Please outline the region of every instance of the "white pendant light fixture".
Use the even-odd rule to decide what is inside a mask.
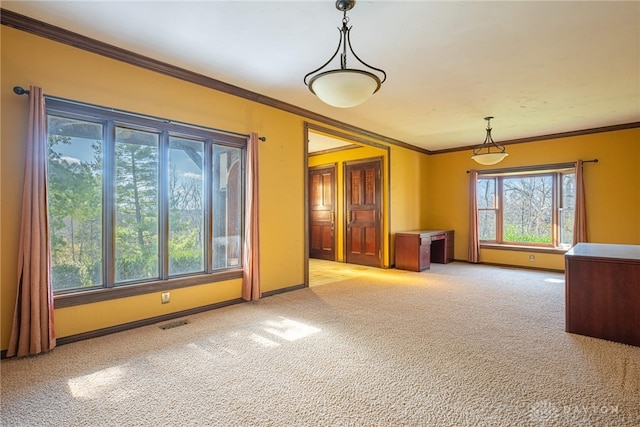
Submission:
[[[347,26],[349,19],[345,13],[354,7],[356,0],[339,0],[335,3],[337,9],[343,12],[342,26],[340,30],[340,38],[338,46],[334,54],[324,65],[305,75],[304,82],[313,93],[324,102],[334,107],[347,108],[356,106],[364,102],[379,90],[382,84],[386,79],[386,73],[382,70],[368,65],[358,57],[352,48],[349,35],[351,28]],[[377,75],[367,70],[350,68],[347,67],[347,45],[353,57],[365,67],[380,74],[382,79]],[[341,49],[340,60],[340,68],[326,71],[321,71],[334,60]]]
[[[494,118],[490,116],[484,118],[487,122],[486,137],[484,142],[473,150],[473,154],[471,158],[478,163],[484,165],[492,165],[498,163],[508,156],[505,150],[505,147],[493,141],[491,134],[492,127],[491,129],[490,121]]]

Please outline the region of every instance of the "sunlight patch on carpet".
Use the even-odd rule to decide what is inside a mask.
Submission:
[[[295,341],[317,333],[321,331],[321,329],[299,322],[287,318],[281,317],[281,320],[277,321],[271,320],[262,323],[266,325],[263,330],[288,341]]]
[[[97,372],[68,380],[69,389],[74,397],[84,399],[94,399],[106,394],[124,377],[125,373],[123,369],[119,366],[115,366],[98,371]]]
[[[254,333],[249,336],[251,340],[267,348],[279,347],[281,344],[278,343],[263,336]]]

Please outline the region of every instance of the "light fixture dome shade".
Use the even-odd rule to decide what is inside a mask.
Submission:
[[[381,80],[375,75],[366,71],[354,69],[337,69],[318,74],[311,79],[308,85],[310,90],[324,102],[332,106],[340,108],[348,108],[356,106],[364,102],[380,89],[381,85]]]
[[[493,165],[501,162],[504,158],[508,156],[508,153],[504,152],[496,152],[492,153],[485,153],[473,155],[471,158],[476,162],[483,165]]]

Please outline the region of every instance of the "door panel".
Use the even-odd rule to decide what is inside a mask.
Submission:
[[[335,178],[336,166],[324,166],[315,168],[309,170],[309,227],[310,243],[309,254],[310,258],[317,258],[335,261],[335,189],[336,185]]]
[[[381,210],[382,206],[381,193],[381,160],[349,163],[345,165],[346,204],[346,262],[356,264],[382,267],[381,240]]]

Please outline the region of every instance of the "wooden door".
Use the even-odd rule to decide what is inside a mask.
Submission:
[[[335,228],[336,182],[335,178],[336,174],[336,168],[333,164],[332,166],[320,166],[309,170],[309,242],[310,246],[309,251],[309,257],[335,261]]]
[[[382,267],[381,240],[381,212],[382,206],[381,193],[381,160],[366,161],[349,163],[345,164],[345,192],[346,224],[345,240],[346,246],[346,262],[355,264]]]

